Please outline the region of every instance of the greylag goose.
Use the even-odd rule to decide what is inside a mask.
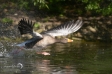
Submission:
[[[21,19],[18,24],[18,28],[20,32],[21,35],[29,33],[30,34],[33,36],[32,38],[22,43],[15,45],[17,46],[21,48],[21,49],[34,48],[38,50],[39,49],[41,49],[49,45],[56,43],[63,43],[72,42],[74,41],[68,38],[59,39],[55,37],[57,36],[65,36],[72,33],[77,31],[78,30],[82,27],[83,23],[82,19],[81,18],[79,19],[75,22],[73,21],[69,21],[63,24],[48,30],[41,33],[40,34],[34,31],[33,28],[34,24],[30,21],[25,19]]]

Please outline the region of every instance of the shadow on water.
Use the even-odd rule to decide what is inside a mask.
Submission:
[[[52,45],[45,49],[45,51],[48,51],[52,54],[49,56],[38,55],[31,51],[25,51],[25,55],[20,57],[16,57],[8,55],[8,53],[12,50],[17,49],[14,45],[18,43],[19,40],[16,39],[16,36],[13,37],[13,38],[10,37],[10,33],[7,33],[8,32],[11,30],[8,29],[5,30],[5,31],[0,31],[5,33],[8,35],[4,35],[4,37],[1,37],[0,46],[0,74],[111,74],[112,72],[112,52],[112,47],[111,45],[112,43],[99,42],[95,42],[77,41],[72,42],[74,43],[66,44],[56,44]],[[13,35],[15,34],[11,31],[11,35],[13,34]],[[10,39],[4,38],[5,37],[12,38]],[[15,31],[14,31],[14,32],[18,33]]]

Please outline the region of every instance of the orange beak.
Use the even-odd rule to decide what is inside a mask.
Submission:
[[[68,42],[73,42],[73,40],[72,39],[68,39],[67,43]]]

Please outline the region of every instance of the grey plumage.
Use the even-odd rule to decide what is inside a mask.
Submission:
[[[20,21],[18,25],[18,28],[22,36],[22,34],[25,34],[29,33],[34,36],[33,37],[33,38],[26,41],[22,43],[17,45],[18,46],[22,47],[21,46],[28,48],[31,48],[36,45],[37,45],[37,47],[39,42],[39,46],[44,46],[42,45],[46,46],[53,43],[58,42],[60,41],[58,40],[57,42],[55,38],[57,36],[69,35],[68,34],[75,32],[81,28],[83,24],[83,23],[82,19],[77,20],[76,22],[72,21],[67,22],[51,29],[47,31],[45,31],[41,33],[40,34],[34,31],[33,29],[34,23],[31,22],[31,21],[24,19],[20,20]],[[49,40],[50,37],[50,40],[53,40],[51,41],[49,41]],[[64,39],[66,40],[68,39]],[[66,42],[68,41],[64,41]]]

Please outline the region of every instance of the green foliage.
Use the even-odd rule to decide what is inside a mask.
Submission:
[[[13,21],[9,18],[3,18],[1,21],[4,23],[12,23]]]
[[[4,2],[1,6],[1,8],[5,8],[9,6],[8,5],[7,6]]]
[[[49,9],[49,8],[45,0],[33,0],[33,2],[34,6],[38,6],[40,8],[38,9],[47,8]]]
[[[93,13],[97,14],[110,15],[111,15],[112,11],[112,0],[8,0],[16,3],[17,3],[20,8],[31,9],[36,9],[34,10],[39,9],[43,9],[51,13],[54,12],[52,13],[63,14],[68,12],[66,11],[72,11],[70,10],[75,11],[73,12],[80,14],[78,15],[84,14],[89,11],[89,13],[90,11],[92,15]]]
[[[96,2],[93,2],[89,3],[86,7],[86,9],[90,10],[94,10],[99,9],[99,4]]]
[[[100,14],[107,15],[111,15],[112,11],[112,0],[78,0],[83,2],[82,3],[86,4],[85,5],[86,10],[87,10]]]
[[[106,7],[105,7],[102,9],[101,10],[103,15],[108,15],[112,13],[112,3],[111,3]]]
[[[45,0],[10,0],[13,2],[17,3],[20,8],[31,9],[37,7],[40,9],[46,8],[50,9],[49,8]]]
[[[40,24],[39,23],[35,23],[34,26],[35,28],[39,28],[40,26]]]
[[[23,7],[27,9],[30,9],[28,4],[30,3],[27,1],[20,0],[19,2],[19,6],[22,10]]]
[[[52,11],[52,12],[61,14],[65,13],[66,10],[65,9],[66,6],[70,6],[72,4],[73,7],[74,5],[79,3],[79,5],[82,4],[82,5],[78,10],[76,9],[71,9],[74,10],[79,11],[81,12],[86,11],[90,11],[92,13],[101,14],[106,15],[110,15],[112,12],[112,1],[110,0],[105,0],[107,1],[103,0],[79,0],[73,1],[75,0],[68,0],[70,1],[66,0],[45,0],[47,1],[43,0],[35,0],[33,1],[35,6],[37,6],[38,4],[39,8],[49,8],[50,10],[48,11]],[[83,11],[80,11],[81,9]],[[79,12],[77,13],[80,14]]]

